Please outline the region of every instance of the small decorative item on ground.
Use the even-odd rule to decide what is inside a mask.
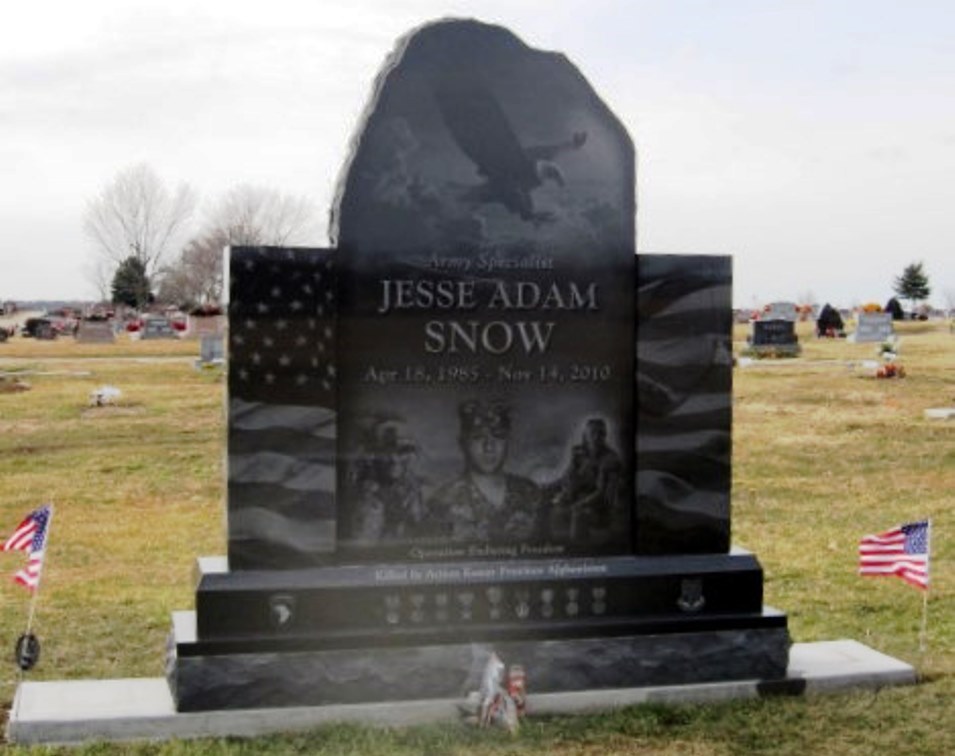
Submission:
[[[520,720],[526,709],[526,679],[523,667],[519,665],[512,665],[508,673],[505,685],[505,664],[496,653],[492,653],[483,670],[480,689],[469,694],[466,705],[461,710],[480,727],[487,727],[496,725],[504,727],[511,733],[516,733]]]
[[[90,393],[89,401],[91,406],[104,406],[114,404],[120,398],[122,394],[121,390],[116,387],[108,385],[104,385],[95,390]]]
[[[897,362],[898,356],[892,349],[892,344],[883,344],[881,348],[883,362],[875,372],[875,378],[905,378],[905,368]]]
[[[901,365],[894,362],[887,362],[887,363],[879,367],[876,373],[876,378],[904,378],[906,374],[904,366]]]
[[[518,719],[522,718],[526,712],[526,677],[524,669],[522,665],[514,664],[509,667],[507,686],[507,691],[509,696],[514,702]]]

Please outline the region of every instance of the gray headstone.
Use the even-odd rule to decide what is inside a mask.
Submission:
[[[141,333],[142,340],[157,339],[178,338],[178,334],[173,328],[169,320],[164,317],[150,317],[144,319]]]
[[[222,336],[224,331],[225,319],[224,315],[192,315],[189,317],[187,333],[192,337],[201,338],[207,336]]]
[[[115,337],[112,322],[105,320],[82,320],[79,324],[75,337],[77,342],[82,343],[114,343]]]
[[[203,363],[209,363],[222,362],[225,358],[225,347],[223,335],[202,335],[200,342],[200,361]]]
[[[798,308],[795,303],[782,301],[771,303],[765,307],[760,319],[769,320],[781,320],[796,321],[798,318]]]
[[[881,342],[892,338],[894,334],[893,322],[891,313],[885,312],[861,312],[857,315],[855,332],[852,339],[857,343],[874,342]]]

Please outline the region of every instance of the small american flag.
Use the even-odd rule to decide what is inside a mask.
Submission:
[[[926,520],[902,525],[879,534],[865,536],[861,539],[859,547],[859,574],[871,576],[896,575],[917,588],[927,590],[929,582],[929,537],[930,523]]]
[[[14,574],[14,581],[33,591],[38,587],[44,558],[45,546],[52,510],[51,505],[45,505],[30,513],[20,524],[2,546],[2,551],[27,551],[29,560],[25,566]]]

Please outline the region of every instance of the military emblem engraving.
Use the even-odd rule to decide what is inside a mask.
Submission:
[[[702,579],[695,578],[681,580],[681,594],[677,601],[677,605],[682,612],[689,613],[695,613],[701,611],[704,607],[706,602],[703,592],[703,583]]]
[[[277,594],[269,597],[269,609],[271,625],[278,630],[286,630],[293,623],[295,615],[296,600],[294,596],[287,594]]]

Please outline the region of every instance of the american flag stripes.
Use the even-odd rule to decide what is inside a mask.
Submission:
[[[927,589],[929,584],[929,541],[930,523],[928,520],[905,524],[875,535],[868,535],[862,538],[859,545],[859,574],[870,576],[895,575],[912,585],[923,590]]]
[[[51,505],[45,505],[30,513],[7,539],[2,546],[2,551],[24,551],[28,553],[28,561],[26,566],[16,572],[13,579],[31,591],[35,591],[39,583],[42,570],[46,542],[52,510]]]

